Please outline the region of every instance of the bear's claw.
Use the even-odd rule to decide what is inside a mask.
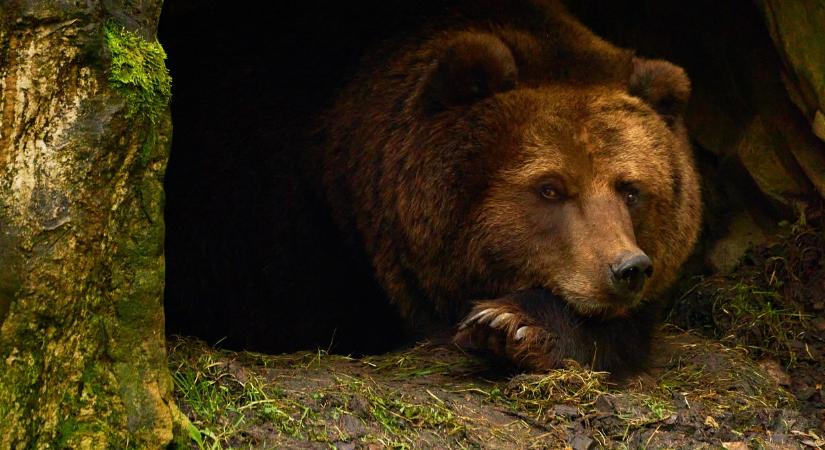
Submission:
[[[508,321],[510,320],[515,316],[511,313],[505,312],[500,314],[491,321],[490,320],[489,326],[492,328],[504,328]]]
[[[488,308],[482,310],[479,312],[469,315],[459,326],[459,330],[464,329],[474,322],[479,324],[483,324],[487,322],[492,317],[496,316],[496,308]]]
[[[456,345],[465,349],[488,352],[510,361],[516,365],[533,369],[543,369],[554,363],[554,359],[551,355],[553,335],[537,323],[534,318],[524,312],[517,301],[509,298],[479,302],[460,324],[453,340]]]

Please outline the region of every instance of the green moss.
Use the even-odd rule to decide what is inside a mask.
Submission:
[[[31,394],[36,391],[39,379],[43,370],[42,361],[34,358],[31,354],[19,352],[16,347],[9,350],[0,349],[3,355],[8,355],[5,360],[6,366],[0,370],[0,380],[19,380],[15,383],[0,382],[0,425],[0,432],[4,432],[12,428],[5,428],[10,424],[15,424],[18,428],[23,429],[22,435],[35,435],[40,432],[39,424],[29,416],[21,417],[15,415],[19,410],[32,407],[36,403],[35,396]],[[0,437],[0,448],[21,438],[21,434],[1,436]],[[42,339],[39,335],[28,336],[32,339]]]
[[[104,28],[106,43],[112,55],[109,80],[114,89],[127,100],[127,117],[139,116],[148,119],[153,125],[166,108],[171,97],[171,78],[165,64],[166,54],[159,42],[150,42],[118,25],[109,22]]]
[[[69,441],[70,437],[77,433],[79,429],[77,421],[72,417],[67,417],[59,423],[57,428],[58,432],[57,438],[55,441],[57,448],[68,448]]]

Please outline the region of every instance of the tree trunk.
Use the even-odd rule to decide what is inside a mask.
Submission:
[[[122,448],[130,446],[157,448],[168,444],[181,417],[172,401],[163,332],[164,236],[162,179],[168,155],[171,126],[168,113],[170,79],[163,64],[164,53],[154,38],[161,0],[65,2],[14,0],[0,3],[0,448]]]

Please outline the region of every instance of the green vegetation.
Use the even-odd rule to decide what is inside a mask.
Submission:
[[[278,437],[280,444],[294,440],[328,443],[352,439],[351,432],[338,426],[346,415],[349,424],[368,422],[376,424],[375,430],[363,430],[358,437],[361,441],[397,448],[412,448],[419,430],[429,428],[451,435],[459,435],[466,429],[447,404],[430,391],[424,399],[381,385],[365,373],[358,373],[358,369],[369,367],[371,371],[382,372],[392,364],[408,365],[410,361],[424,361],[426,356],[413,354],[360,360],[318,352],[279,356],[215,351],[198,342],[179,341],[172,349],[172,371],[177,393],[193,424],[189,434],[193,442],[201,449],[230,448],[243,434],[268,433]],[[281,386],[272,378],[265,378],[262,374],[274,375],[273,370],[279,373],[314,373],[322,382],[315,389],[293,390]],[[411,376],[444,371],[444,363],[440,362],[430,369],[419,366],[410,372]],[[301,383],[300,377],[289,381]]]
[[[772,411],[795,406],[792,398],[748,359],[745,349],[728,347],[670,329],[663,343],[672,348],[672,356],[652,378],[642,378],[619,385],[611,381],[606,373],[590,371],[571,362],[566,367],[537,375],[492,374],[482,361],[451,349],[422,345],[400,352],[357,359],[318,352],[273,356],[215,350],[197,341],[180,340],[171,349],[172,370],[180,403],[194,425],[190,434],[197,447],[212,449],[254,446],[290,447],[308,441],[333,447],[344,442],[393,448],[476,448],[495,444],[506,447],[563,447],[576,427],[591,426],[590,435],[601,445],[634,447],[634,439],[644,438],[640,446],[656,447],[661,430],[675,429],[678,415],[688,415],[710,434],[725,430],[745,436]]]
[[[658,383],[664,393],[672,395],[676,394],[683,395],[686,403],[701,401],[710,416],[741,415],[748,416],[760,410],[795,407],[794,399],[750,359],[747,349],[740,347],[731,347],[695,337],[688,341],[675,344],[675,351],[666,371],[659,376]]]
[[[189,430],[190,438],[202,449],[219,449],[232,442],[234,435],[264,423],[272,426],[277,433],[299,439],[327,441],[326,436],[314,433],[309,426],[317,420],[311,410],[286,396],[276,387],[260,376],[237,365],[231,365],[216,352],[205,352],[186,361],[179,361],[177,366],[173,367],[172,374],[177,392],[183,401],[183,410],[188,413],[192,424]]]
[[[700,330],[705,336],[717,339],[731,348],[743,347],[753,360],[769,359],[778,362],[786,369],[798,368],[800,364],[817,364],[819,349],[822,345],[815,325],[817,310],[821,310],[825,294],[820,286],[825,275],[825,233],[822,229],[820,213],[816,213],[814,223],[810,223],[803,213],[795,224],[781,223],[781,240],[750,249],[743,258],[733,273],[705,278],[688,290],[675,305],[668,321],[684,329]]]
[[[171,97],[171,78],[165,64],[166,54],[158,41],[150,42],[118,25],[110,22],[104,26],[105,39],[112,56],[109,78],[110,84],[127,100],[127,117],[140,116],[154,124],[165,110]]]
[[[801,350],[793,344],[808,327],[807,321],[809,316],[798,309],[790,307],[784,302],[780,293],[772,286],[765,287],[751,284],[746,281],[741,281],[730,287],[720,287],[714,295],[712,315],[718,338],[730,345],[742,343],[748,347],[755,357],[768,356],[777,358],[789,365],[795,365]]]

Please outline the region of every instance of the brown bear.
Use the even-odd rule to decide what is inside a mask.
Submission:
[[[454,341],[463,347],[486,350],[529,369],[547,369],[568,358],[622,375],[643,367],[656,321],[652,297],[668,285],[694,245],[701,220],[698,179],[681,114],[689,94],[689,82],[683,70],[668,62],[644,59],[601,40],[566,12],[558,1],[526,1],[470,2],[467,8],[457,7],[417,32],[392,41],[370,54],[322,120],[317,164],[325,198],[339,226],[369,258],[377,280],[412,329],[429,334],[441,324],[457,326]]]

